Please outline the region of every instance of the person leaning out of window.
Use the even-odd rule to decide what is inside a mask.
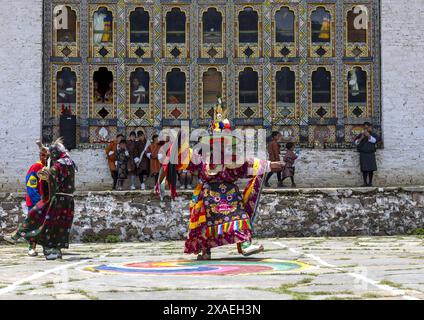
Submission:
[[[373,127],[371,123],[365,121],[363,132],[355,138],[354,142],[360,155],[360,166],[363,176],[363,187],[372,186],[374,172],[377,171],[377,166],[375,152],[376,154],[376,146],[380,139],[373,131]]]

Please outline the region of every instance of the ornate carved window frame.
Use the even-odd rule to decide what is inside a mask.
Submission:
[[[190,57],[190,35],[191,37],[190,28],[190,7],[186,5],[174,4],[176,5],[165,5],[162,7],[163,31],[162,29],[163,35],[162,39],[163,51],[162,56],[169,59],[181,59]],[[172,11],[173,8],[178,8],[185,14],[186,20],[185,30],[186,30],[185,40],[185,44],[179,43],[167,43],[166,38],[166,27],[167,29],[166,21],[166,17],[168,13]],[[174,57],[171,52],[175,47],[182,53],[176,58]]]
[[[189,108],[190,98],[190,74],[188,66],[184,66],[178,65],[180,66],[168,66],[164,67],[163,72],[163,86],[162,84],[163,92],[162,96],[163,110],[163,118],[167,120],[177,120],[190,119],[190,112]],[[167,75],[174,69],[178,69],[185,74],[185,104],[172,104],[167,102],[167,94],[168,90],[167,79]],[[177,118],[170,113],[177,109],[181,112],[181,115]]]
[[[90,19],[89,23],[90,29],[90,57],[95,58],[112,58],[116,56],[116,48],[117,30],[116,26],[117,22],[116,21],[117,17],[115,5],[107,4],[91,4],[89,7],[89,15]],[[94,13],[103,7],[112,13],[113,20],[112,27],[112,41],[106,45],[103,43],[100,45],[94,43]],[[100,51],[103,48],[107,50],[107,54],[101,56]]]
[[[59,64],[51,64],[51,72],[52,76],[51,81],[51,92],[52,102],[50,111],[52,116],[56,118],[60,116],[61,113],[59,109],[60,107],[57,101],[57,73],[63,71],[64,68],[68,68],[75,73],[76,77],[76,104],[74,108],[72,113],[77,116],[78,120],[80,116],[81,100],[81,69],[80,65],[76,64],[65,64],[67,65]]]
[[[80,9],[76,4],[72,3],[63,4],[65,7],[69,7],[71,10],[75,12],[76,16],[76,42],[59,42],[57,39],[57,30],[54,28],[52,28],[52,56],[57,57],[70,58],[79,57],[80,55]],[[62,5],[58,3],[54,4],[54,8],[58,6]],[[64,54],[67,52],[64,50],[68,50],[69,54]]]
[[[299,94],[298,95],[299,89],[299,69],[298,65],[292,64],[281,64],[273,66],[273,73],[272,73],[274,84],[272,88],[272,119],[274,124],[279,124],[284,125],[290,123],[290,120],[294,119],[298,119],[300,117]],[[282,69],[287,68],[294,73],[295,79],[295,101],[294,106],[290,107],[292,114],[291,116],[284,116],[280,115],[278,111],[277,100],[277,81],[276,77],[278,72],[284,70]]]
[[[337,115],[336,104],[337,98],[336,94],[335,79],[336,69],[334,65],[311,65],[309,71],[309,117],[319,124],[324,124],[326,119],[331,119],[336,120]],[[312,100],[313,90],[312,81],[313,73],[317,71],[320,68],[324,68],[328,72],[330,72],[331,78],[331,99],[330,103],[313,103]],[[323,108],[327,113],[322,117],[318,116],[316,112],[321,108]]]
[[[226,20],[225,7],[217,5],[211,6],[203,6],[199,8],[199,25],[200,43],[199,54],[201,58],[213,58],[211,59],[220,58],[224,58],[226,55],[226,40],[225,36],[226,32]],[[219,45],[215,43],[204,43],[203,24],[203,16],[210,8],[214,8],[221,14],[222,18],[221,26],[222,30],[221,35],[221,41]],[[212,48],[217,52],[213,55],[208,53]]]
[[[106,120],[112,120],[116,118],[117,110],[117,91],[116,93],[117,87],[117,69],[116,65],[97,64],[95,65],[91,65],[89,69],[90,79],[90,119],[96,119],[101,121]],[[100,68],[107,68],[108,72],[112,72],[113,80],[113,104],[101,104],[97,105],[94,100],[94,73],[100,70]],[[97,114],[103,107],[110,113],[106,117],[102,118]]]
[[[354,64],[346,64],[344,70],[344,101],[345,105],[344,110],[344,117],[352,123],[358,122],[362,123],[366,120],[372,122],[373,106],[373,95],[372,82],[373,84],[372,65],[370,64]],[[359,68],[366,73],[367,77],[366,94],[366,105],[362,106],[357,103],[349,103],[349,92],[348,75],[349,71],[355,68]],[[356,107],[360,108],[365,116],[356,117],[353,113]]]
[[[199,68],[199,101],[200,117],[202,120],[211,118],[208,114],[210,107],[206,106],[203,101],[203,79],[204,75],[208,70],[212,69],[216,69],[219,74],[220,72],[222,79],[222,84],[221,82],[222,90],[222,97],[223,105],[228,107],[227,104],[227,93],[226,95],[227,90],[226,67],[225,65],[200,65]]]
[[[273,8],[272,13],[272,56],[279,58],[292,58],[298,56],[299,28],[299,8],[298,4],[294,3],[285,3],[280,5]],[[284,8],[289,9],[294,15],[294,43],[281,43],[276,41],[277,31],[276,21],[275,18],[277,13]],[[287,53],[288,54],[282,54]]]
[[[235,92],[236,104],[236,117],[240,119],[250,120],[262,118],[263,112],[263,104],[262,100],[263,94],[263,88],[262,84],[263,74],[262,75],[263,70],[261,65],[236,65],[236,88]],[[251,69],[258,74],[258,103],[246,104],[242,106],[239,100],[240,96],[240,86],[239,81],[241,72],[248,68],[252,68]],[[242,113],[249,108],[255,112],[252,116],[248,117]]]
[[[235,18],[234,22],[235,26],[235,35],[234,39],[236,51],[235,49],[235,57],[240,58],[258,58],[262,56],[263,44],[262,46],[263,41],[262,26],[262,5],[248,4],[240,5],[236,5]],[[240,44],[239,40],[240,36],[239,19],[239,14],[247,8],[250,8],[257,12],[258,16],[258,43],[248,43]],[[251,55],[247,56],[245,52],[249,47],[253,52]]]
[[[154,99],[153,95],[154,89],[154,80],[152,75],[154,74],[153,66],[149,65],[126,65],[126,84],[127,82],[126,91],[126,103],[127,107],[126,120],[126,126],[150,126],[154,125]],[[143,109],[146,107],[145,106],[133,107],[131,103],[131,80],[131,74],[141,68],[149,74],[149,102],[146,110],[143,110],[146,114],[146,116],[141,118],[137,117],[134,113],[135,112],[141,107]],[[133,110],[135,107],[137,110]]]
[[[127,32],[126,36],[127,42],[127,56],[131,58],[153,58],[153,19],[154,11],[152,5],[144,4],[135,4],[129,3],[127,10],[127,15],[126,28]],[[130,22],[131,14],[139,8],[141,8],[149,14],[149,43],[131,43],[130,39],[131,31],[131,20]],[[145,52],[142,56],[138,56],[136,52],[139,48]]]
[[[335,4],[321,3],[317,4],[308,4],[308,29],[309,57],[314,58],[330,58],[335,56],[335,27],[336,23]],[[325,9],[330,15],[330,44],[313,44],[312,39],[312,14],[320,7]],[[319,55],[317,52],[321,48],[326,51],[323,55]]]
[[[346,57],[357,58],[364,58],[372,56],[372,46],[369,44],[373,36],[372,19],[369,17],[372,16],[372,7],[367,3],[356,3],[354,4],[345,4],[344,15],[344,35],[345,55]],[[368,28],[366,31],[366,43],[352,43],[348,42],[348,13],[358,6],[364,6],[368,11]]]

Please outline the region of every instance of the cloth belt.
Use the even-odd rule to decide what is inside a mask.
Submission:
[[[65,196],[74,197],[74,195],[73,194],[61,193],[57,193],[54,195],[58,196],[57,195],[61,196]]]

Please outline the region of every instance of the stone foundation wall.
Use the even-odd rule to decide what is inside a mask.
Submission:
[[[401,188],[314,189],[268,190],[263,194],[259,208],[260,213],[255,230],[256,237],[350,236],[363,235],[394,235],[407,234],[416,229],[424,227],[424,187],[405,187]],[[72,242],[105,241],[106,237],[112,235],[124,241],[179,240],[184,239],[187,231],[188,217],[188,202],[191,192],[184,192],[174,202],[167,198],[161,202],[157,197],[145,192],[91,192],[75,194],[76,211],[72,235]],[[0,196],[0,234],[12,231],[25,216],[24,194],[2,194]]]

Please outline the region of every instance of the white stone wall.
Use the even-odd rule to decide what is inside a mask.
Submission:
[[[385,148],[380,154],[382,165],[378,175],[382,177],[383,182],[390,184],[424,184],[424,65],[423,61],[424,51],[424,0],[382,0],[382,39],[381,43],[382,57],[382,110],[383,116],[382,120]]]
[[[0,5],[0,127],[0,190],[20,189],[24,188],[26,169],[38,158],[37,149],[34,141],[41,136],[42,72],[42,0],[15,0],[11,1],[1,0]]]
[[[379,169],[376,175],[376,185],[424,185],[424,64],[422,60],[424,56],[424,0],[382,0],[382,120],[385,148],[377,153]],[[0,129],[0,191],[9,191],[22,190],[26,169],[36,158],[37,150],[33,141],[41,135],[41,84],[42,62],[41,56],[42,0],[31,0],[31,6],[27,5],[29,0],[1,1],[0,3],[0,27],[4,32],[0,33],[0,109],[1,114]],[[296,183],[300,186],[349,186],[361,184],[358,155],[354,150],[303,150],[297,165]],[[77,188],[84,190],[98,190],[110,187],[111,180],[104,155],[102,150],[77,150],[72,152],[80,170],[77,176]]]

